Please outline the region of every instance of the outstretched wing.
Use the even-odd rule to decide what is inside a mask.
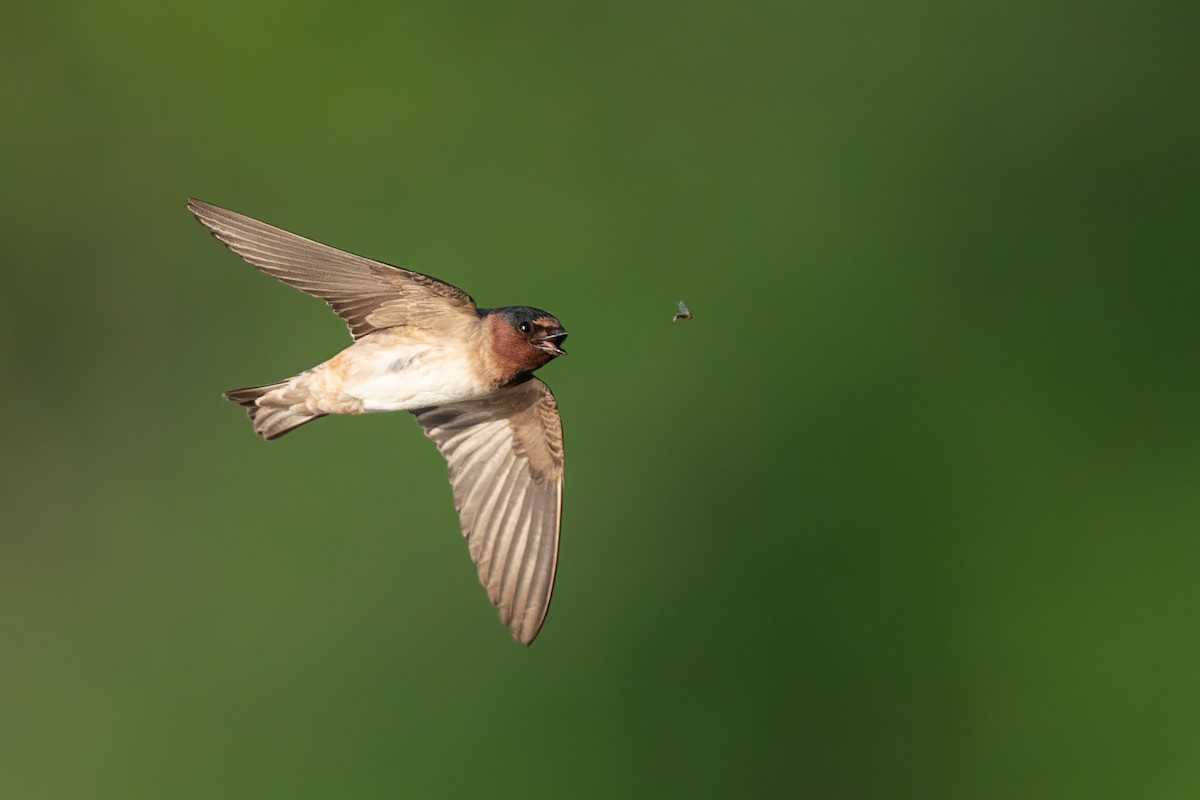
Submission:
[[[265,273],[304,292],[326,301],[346,322],[355,340],[380,329],[410,324],[428,324],[432,317],[477,314],[476,305],[470,296],[456,287],[426,275],[365,258],[307,239],[237,213],[191,198],[187,208],[228,248]]]
[[[428,437],[435,442],[448,463],[450,480],[463,534],[481,581],[504,622],[517,640],[529,645],[541,627],[549,606],[557,561],[563,479],[562,427],[554,397],[543,382],[534,378],[481,400],[442,405],[413,412]]]

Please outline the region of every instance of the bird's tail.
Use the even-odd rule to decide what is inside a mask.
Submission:
[[[284,381],[266,385],[232,390],[223,394],[226,398],[246,408],[256,433],[268,440],[273,440],[325,414],[296,410],[294,405],[287,404],[276,405],[271,403],[262,404],[262,398],[270,393],[287,386],[289,382]]]

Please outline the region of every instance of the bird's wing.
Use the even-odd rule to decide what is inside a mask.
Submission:
[[[190,199],[187,208],[228,248],[265,273],[306,293],[326,301],[346,322],[355,340],[380,329],[415,323],[427,324],[434,318],[449,316],[476,316],[477,308],[471,297],[460,289],[435,278],[342,251],[196,199]]]
[[[413,412],[427,436],[433,440],[448,463],[450,480],[462,530],[481,581],[502,619],[519,642],[530,644],[540,629],[549,606],[556,566],[561,511],[564,460],[561,423],[555,399],[543,381],[533,378],[485,399],[437,406]]]

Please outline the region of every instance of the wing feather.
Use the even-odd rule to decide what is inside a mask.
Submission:
[[[508,530],[509,519],[519,509],[523,499],[522,487],[527,479],[523,466],[519,460],[512,458],[509,464],[511,468],[492,508],[475,515],[471,528],[473,534],[469,543],[472,555],[476,562],[481,583],[488,586],[497,565],[496,555],[497,545],[504,537],[504,531]],[[502,557],[499,564],[502,569],[503,563]]]
[[[520,465],[516,458],[509,458],[491,484],[491,491],[488,497],[477,504],[471,502],[467,507],[472,508],[472,515],[469,523],[473,530],[480,529],[479,534],[473,537],[469,544],[469,549],[473,559],[477,564],[481,578],[490,574],[491,550],[485,550],[485,543],[495,541],[489,532],[501,524],[501,517],[506,510],[519,476]]]
[[[528,503],[516,508],[516,518],[503,545],[503,559],[498,568],[494,565],[492,574],[496,583],[496,589],[500,602],[498,606],[502,621],[511,628],[514,617],[517,611],[514,607],[515,589],[514,572],[518,571],[523,550],[528,534],[529,520],[532,510]]]
[[[431,317],[446,316],[474,317],[478,311],[471,297],[456,287],[432,277],[355,255],[299,236],[251,218],[192,198],[187,207],[228,248],[265,273],[306,293],[326,301],[346,322],[355,340],[380,329],[408,324],[411,319],[427,325]]]
[[[541,380],[531,379],[482,400],[444,405],[412,412],[447,460],[451,485],[463,532],[481,581],[500,616],[518,641],[530,644],[542,626],[551,600],[559,537],[563,475],[562,428],[557,406],[549,389]]]

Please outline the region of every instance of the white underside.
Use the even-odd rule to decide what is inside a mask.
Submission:
[[[361,400],[363,412],[378,412],[414,409],[475,398],[482,394],[478,381],[465,357],[458,351],[427,344],[399,347],[368,347],[356,355],[341,387],[342,394]]]
[[[317,414],[349,414],[410,410],[482,397],[487,392],[463,349],[432,342],[397,343],[394,335],[386,337],[367,336],[356,342],[333,359],[296,376],[260,400],[260,405],[274,405]]]

